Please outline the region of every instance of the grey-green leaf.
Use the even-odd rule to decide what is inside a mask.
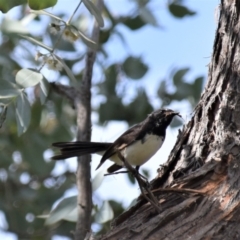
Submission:
[[[186,74],[190,69],[188,68],[184,68],[182,69],[181,69],[176,72],[175,73],[173,77],[173,82],[176,87],[178,87],[182,85],[185,81],[184,82],[184,77]]]
[[[58,204],[50,213],[48,218],[46,220],[45,224],[47,225],[51,225],[63,219],[67,218],[68,215],[77,208],[77,196],[74,196],[65,198],[61,201]]]
[[[21,70],[17,72],[16,77],[16,82],[21,86],[25,88],[34,86],[40,82],[43,78],[43,75],[41,73],[28,69],[21,69]]]
[[[44,104],[49,91],[49,82],[43,77],[40,81],[40,90],[41,88],[40,93],[40,98],[41,104]]]
[[[4,32],[8,34],[28,34],[29,32],[27,28],[19,21],[15,20],[14,20],[6,17],[4,18],[3,18],[1,26],[1,31]]]
[[[144,22],[145,22],[154,26],[158,26],[158,25],[157,21],[155,17],[149,9],[145,7],[142,7],[140,10],[140,16]]]
[[[6,118],[7,112],[7,106],[3,106],[0,114],[0,128],[1,128]]]
[[[95,176],[92,181],[92,192],[96,191],[100,186],[102,184],[104,177],[105,169],[100,171],[95,175]]]
[[[108,201],[104,201],[102,206],[98,212],[96,213],[95,218],[96,222],[101,224],[111,220],[112,218],[113,220],[114,214],[112,208],[109,203]]]
[[[16,99],[16,115],[18,127],[18,135],[20,135],[26,131],[29,125],[31,117],[31,109],[30,104],[25,93],[26,92],[22,92]]]
[[[131,57],[130,55],[124,62],[122,66],[124,71],[128,77],[132,78],[133,79],[139,79],[143,77],[146,73],[148,70],[148,66],[144,63],[142,62],[141,58]]]
[[[0,0],[0,12],[1,10],[4,14],[5,13],[14,7],[15,7],[22,4],[26,4],[27,2],[27,0],[10,0],[12,1],[8,0],[7,1],[5,0]]]
[[[42,1],[36,0],[28,0],[28,3],[30,8],[35,10],[39,10],[47,8],[52,7],[57,3],[57,0],[40,0]]]
[[[182,5],[180,5],[175,2],[174,2],[169,5],[169,10],[173,16],[174,16],[178,18],[182,18],[186,16],[192,16],[196,14],[196,12],[191,10],[186,7]]]
[[[11,98],[18,96],[21,92],[21,89],[18,88],[17,85],[9,81],[6,81],[2,79],[0,79],[0,99],[4,99]]]
[[[99,27],[104,27],[104,23],[101,13],[97,7],[89,0],[83,0],[83,2],[86,7],[92,15],[94,15],[95,18],[99,25]]]

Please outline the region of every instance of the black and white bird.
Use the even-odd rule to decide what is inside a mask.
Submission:
[[[102,157],[98,166],[97,169],[108,159],[114,162],[114,164],[108,168],[108,173],[112,173],[119,170],[124,167],[124,163],[119,157],[119,152],[129,164],[136,167],[137,172],[140,166],[147,162],[161,147],[164,141],[166,133],[167,128],[171,122],[174,116],[178,115],[180,117],[182,116],[179,113],[169,109],[160,109],[149,114],[147,118],[142,122],[137,124],[130,128],[126,131],[118,138],[112,143],[106,142],[82,142],[78,141],[74,142],[61,142],[53,143],[52,145],[60,149],[61,154],[52,157],[53,160],[60,160],[72,157],[85,155],[88,154],[94,154],[94,153],[102,155]]]

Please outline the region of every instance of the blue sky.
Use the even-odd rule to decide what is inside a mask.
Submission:
[[[137,31],[132,32],[123,26],[119,26],[119,30],[124,34],[127,44],[127,48],[123,45],[117,36],[111,37],[110,42],[106,48],[110,56],[109,63],[115,61],[121,61],[130,53],[136,56],[141,56],[150,67],[149,71],[138,84],[146,88],[149,96],[156,109],[159,105],[159,101],[156,97],[156,90],[159,85],[160,80],[169,74],[173,68],[191,67],[191,72],[186,76],[190,79],[195,78],[200,75],[207,76],[208,69],[208,65],[211,60],[212,49],[217,22],[215,18],[217,7],[220,1],[214,0],[192,0],[184,1],[185,5],[198,13],[193,17],[188,17],[181,20],[174,18],[166,9],[167,1],[162,1],[156,0],[151,3],[150,8],[156,17],[161,28],[157,28],[150,26],[145,27]],[[133,199],[138,196],[139,191],[137,186],[130,185],[128,180],[125,176],[118,175],[105,178],[103,183],[96,193],[101,199],[116,199],[122,202],[127,207]],[[156,168],[166,161],[176,139],[177,129],[168,129],[166,141],[160,151],[148,162],[143,166],[151,172],[151,180],[156,174]],[[112,122],[103,127],[93,125],[93,141],[112,141],[122,133],[127,127],[126,123]],[[130,1],[124,0],[105,0],[114,15],[127,13],[131,7]],[[60,0],[58,5],[48,11],[58,12],[65,9],[67,4],[68,11],[72,12],[76,5],[76,0]],[[175,110],[179,109],[185,120],[189,119],[190,111],[187,104],[183,103],[182,105],[176,104],[172,106]],[[95,169],[99,159],[94,155],[92,175],[96,174]],[[71,169],[76,169],[76,162],[70,159],[66,161]],[[0,235],[0,238],[10,240],[17,239],[12,235]],[[77,194],[76,189],[72,189],[66,193],[66,196]],[[63,166],[60,162],[54,172],[60,173]],[[56,237],[55,240],[60,238]]]

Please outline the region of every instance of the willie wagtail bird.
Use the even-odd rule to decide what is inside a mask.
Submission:
[[[108,168],[108,173],[112,173],[121,169],[124,165],[123,161],[119,157],[119,152],[123,157],[130,165],[135,166],[137,171],[139,170],[139,167],[145,163],[159,150],[163,143],[165,138],[167,128],[171,122],[174,116],[178,115],[180,117],[182,116],[179,113],[169,109],[161,109],[153,112],[142,122],[137,124],[130,128],[126,131],[118,138],[112,143],[104,142],[82,142],[78,141],[74,142],[61,142],[53,143],[52,145],[60,149],[61,154],[52,157],[53,160],[60,160],[72,157],[79,156],[96,153],[102,155],[102,157],[97,169],[108,159],[114,162],[114,164]]]

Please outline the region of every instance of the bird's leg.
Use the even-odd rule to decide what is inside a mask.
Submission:
[[[140,176],[138,172],[138,169],[140,168],[134,169],[122,155],[120,151],[118,151],[118,156],[124,164],[129,171],[130,172],[131,172],[136,179],[140,188],[141,192],[145,199],[153,205],[160,214],[161,210],[158,205],[158,201],[157,200],[149,189],[149,187],[147,185]],[[143,191],[143,188],[147,191],[148,195],[148,196],[146,195],[144,189]]]
[[[147,178],[141,174],[140,175],[139,170],[140,166],[136,166],[136,168],[135,169],[139,176],[144,180],[146,185],[147,185],[148,189],[150,186],[150,185]]]

